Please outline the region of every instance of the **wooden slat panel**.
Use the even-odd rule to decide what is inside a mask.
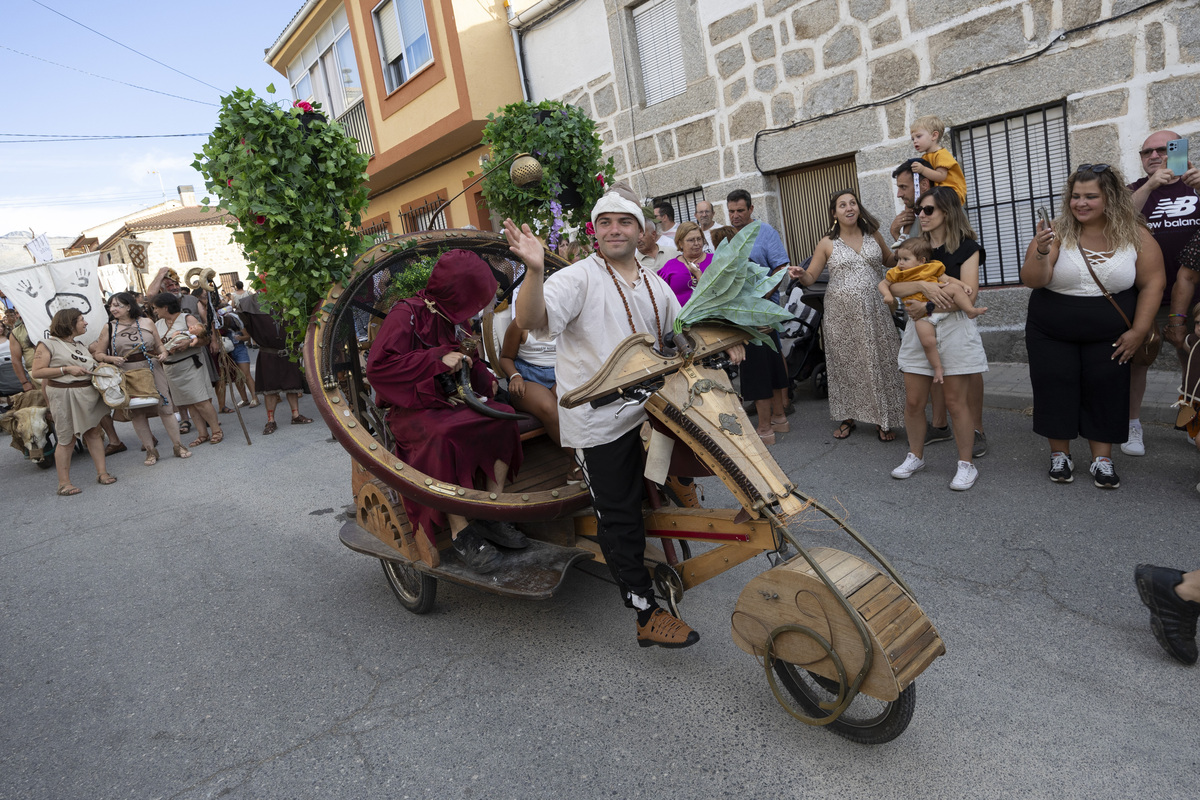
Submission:
[[[941,639],[935,637],[934,641],[927,646],[907,665],[897,673],[896,678],[901,689],[906,688],[931,663],[939,656],[945,654],[945,646]]]
[[[883,630],[876,629],[878,638],[881,648],[887,651],[916,623],[924,620],[924,616],[920,608],[906,599],[908,608]]]
[[[868,604],[882,592],[894,585],[888,577],[880,574],[848,596],[852,606],[859,610],[864,617],[870,619],[867,610]],[[878,610],[879,606],[870,608],[871,615]],[[882,601],[883,606],[891,600]]]
[[[860,196],[855,160],[852,156],[845,159],[805,167],[778,175],[784,221],[783,232],[792,263],[797,264],[812,255],[817,244],[829,229],[828,206],[832,192],[850,188]]]
[[[904,594],[898,585],[889,584],[888,588],[858,609],[864,618],[872,621],[874,626],[876,616],[884,612],[899,598]],[[886,624],[885,622],[879,624]]]

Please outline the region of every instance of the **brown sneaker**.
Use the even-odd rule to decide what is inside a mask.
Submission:
[[[686,624],[659,607],[652,614],[646,624],[637,626],[637,637],[639,646],[647,647],[656,645],[667,648],[681,648],[690,646],[698,642],[700,635]]]

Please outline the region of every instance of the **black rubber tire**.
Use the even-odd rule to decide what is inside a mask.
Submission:
[[[828,397],[828,376],[826,366],[823,362],[814,369],[813,378],[814,396],[818,399],[823,399]]]
[[[882,744],[897,738],[909,726],[915,707],[915,680],[893,702],[882,701],[860,694],[839,718],[823,727],[840,736],[860,744]],[[795,700],[805,715],[819,718],[829,713],[818,704],[836,699],[837,683],[813,674],[788,662],[777,659],[773,665],[781,685]]]
[[[426,614],[432,610],[436,601],[437,580],[405,563],[380,559],[386,577],[389,585],[399,601],[406,609],[415,614]]]

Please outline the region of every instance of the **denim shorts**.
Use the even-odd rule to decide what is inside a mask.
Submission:
[[[240,364],[248,364],[250,361],[248,350],[244,342],[236,342],[234,348],[230,353],[231,356],[235,363]]]
[[[526,381],[531,381],[547,388],[552,389],[556,383],[555,368],[551,366],[547,367],[533,365],[526,361],[519,359],[514,359],[514,363],[517,368],[517,370]]]

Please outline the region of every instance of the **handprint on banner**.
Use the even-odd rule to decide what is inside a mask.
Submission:
[[[35,298],[38,296],[38,292],[34,290],[31,282],[27,279],[23,279],[17,284],[17,288],[31,298]]]
[[[81,267],[80,269],[75,272],[70,283],[81,288],[86,288],[90,282],[90,274],[87,269]]]

